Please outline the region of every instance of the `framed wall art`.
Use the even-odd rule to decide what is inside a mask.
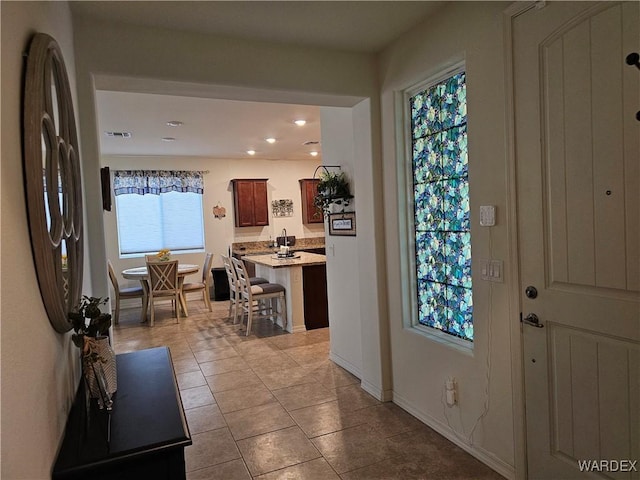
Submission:
[[[329,226],[329,234],[335,236],[356,236],[356,223],[355,212],[345,212],[341,213],[336,213],[330,214],[328,218]]]
[[[272,200],[272,213],[274,217],[289,217],[293,216],[293,200],[289,199],[283,199],[279,200]]]

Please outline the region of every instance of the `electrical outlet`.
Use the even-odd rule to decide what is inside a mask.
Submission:
[[[446,403],[448,407],[454,407],[457,403],[457,384],[455,379],[450,378],[445,381],[445,393]]]

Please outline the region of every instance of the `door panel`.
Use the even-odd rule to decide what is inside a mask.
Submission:
[[[551,397],[557,400],[551,405],[551,450],[570,459],[618,458],[621,453],[627,458],[631,458],[632,425],[638,425],[638,412],[631,410],[633,398],[637,404],[637,391],[632,390],[637,384],[637,372],[634,368],[638,362],[638,345],[632,341],[627,341],[551,323],[546,325],[550,339],[549,366]]]
[[[640,129],[630,105],[640,108],[640,72],[624,63],[627,54],[638,49],[639,3],[548,2],[545,8],[532,9],[513,20],[516,158],[520,265],[523,314],[536,313],[544,328],[523,324],[523,339],[528,467],[529,478],[552,479],[588,478],[578,467],[579,460],[640,460],[640,405],[640,316],[638,235],[640,194]],[[595,472],[593,478],[640,478],[637,472]],[[523,295],[527,285],[535,285],[540,294],[534,300]]]

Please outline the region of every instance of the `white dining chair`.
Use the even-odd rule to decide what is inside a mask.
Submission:
[[[155,316],[155,301],[159,298],[167,297],[172,300],[173,308],[176,318],[176,323],[179,323],[180,315],[180,295],[181,293],[178,278],[178,260],[163,261],[147,257],[146,262],[148,272],[149,292],[149,303],[151,311],[150,326],[154,326]]]
[[[228,317],[231,318],[233,312],[234,325],[238,322],[239,313],[241,310],[242,297],[240,292],[236,270],[231,260],[228,256],[222,255],[221,256],[227,276],[230,295]],[[251,285],[258,285],[260,284],[269,283],[268,280],[262,277],[250,277],[249,281]]]
[[[233,312],[233,324],[237,323],[238,313],[238,303],[240,300],[238,282],[237,275],[234,267],[229,257],[224,255],[221,255],[228,282],[230,295],[228,317],[231,318]]]
[[[285,289],[282,285],[274,283],[264,283],[256,285],[251,285],[249,276],[246,269],[244,262],[235,258],[231,258],[238,280],[239,293],[241,298],[240,305],[243,311],[243,318],[246,311],[247,317],[247,325],[246,336],[250,335],[251,331],[252,323],[254,317],[271,317],[275,324],[275,319],[280,315],[282,322],[282,328],[285,329],[287,325],[287,315]],[[269,309],[263,308],[266,303],[256,311],[254,309],[254,301],[259,303],[267,300],[271,300],[271,306]],[[279,305],[279,311],[273,304],[273,300],[277,300]]]
[[[202,291],[203,299],[204,302],[210,312],[212,311],[212,307],[210,297],[210,289],[211,267],[213,259],[213,253],[206,253],[202,273],[201,282],[196,282],[184,283],[182,287],[183,296],[186,301],[186,294],[193,292]]]

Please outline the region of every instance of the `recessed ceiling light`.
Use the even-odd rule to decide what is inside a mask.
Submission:
[[[178,127],[183,125],[183,121],[173,120],[171,121],[166,122],[166,125],[172,127]]]
[[[250,155],[255,155],[256,151],[254,150],[247,150],[247,152],[246,153]]]
[[[276,139],[272,137],[268,137],[270,138],[265,138],[265,141],[271,144],[275,143],[276,141]]]
[[[315,157],[318,156],[318,152],[316,151],[312,151],[311,150],[310,155]]]
[[[306,124],[306,120],[300,119],[296,120],[293,122],[298,126],[304,126]]]
[[[165,142],[172,142],[176,141],[176,138],[172,137],[162,137],[162,139],[161,140]]]

